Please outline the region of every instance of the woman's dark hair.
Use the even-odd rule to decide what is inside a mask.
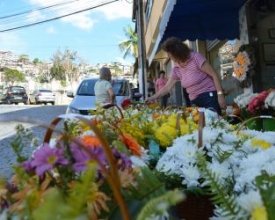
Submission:
[[[190,48],[184,43],[179,39],[175,37],[170,37],[162,44],[162,48],[165,52],[170,53],[173,57],[174,58],[178,61],[180,61],[184,62],[189,58],[190,54]]]
[[[158,77],[162,76],[161,75],[161,74],[165,74],[165,72],[166,71],[162,70],[160,72],[159,70]]]

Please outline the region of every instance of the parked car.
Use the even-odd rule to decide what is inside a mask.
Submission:
[[[96,110],[96,101],[94,89],[95,84],[98,79],[99,78],[91,78],[87,79],[84,79],[80,84],[77,89],[75,94],[72,92],[67,92],[67,96],[73,98],[66,111],[66,113],[75,113],[85,115],[89,115],[90,111],[92,110]],[[126,99],[131,99],[131,91],[129,81],[125,79],[113,79],[113,86],[116,96],[116,102],[118,106],[121,106],[121,103]]]
[[[2,102],[3,97],[3,91],[0,90],[0,105],[3,101]]]
[[[36,104],[45,103],[43,104],[52,103],[50,104],[55,105],[55,94],[51,91],[53,90],[43,89],[36,89],[38,90],[34,90],[30,95],[29,93],[29,100],[30,104]]]
[[[2,99],[1,97],[3,103],[11,104],[15,103],[16,104],[21,103],[28,104],[28,96],[24,87],[20,86],[8,86],[10,87],[6,87],[2,95]]]

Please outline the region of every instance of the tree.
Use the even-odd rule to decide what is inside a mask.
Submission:
[[[36,57],[33,61],[33,64],[36,65],[42,62],[37,58]]]
[[[66,51],[65,49],[62,59],[62,65],[64,69],[66,74],[66,78],[67,78],[72,88],[73,88],[72,83],[78,81],[78,80],[80,76],[80,72],[77,64],[75,63],[73,63],[79,59],[81,62],[80,56],[79,58],[76,51],[71,51],[67,49]]]
[[[17,70],[13,69],[7,69],[9,68],[5,69],[3,74],[4,78],[4,81],[8,84],[10,81],[13,85],[14,82],[24,82],[25,80],[25,75],[21,72]]]
[[[118,44],[119,48],[124,54],[123,53],[123,58],[125,58],[128,56],[134,56],[136,59],[138,56],[138,37],[133,28],[129,25],[125,28],[124,27],[124,32],[127,38],[123,41]]]
[[[53,66],[50,71],[50,74],[52,78],[60,81],[68,81],[72,87],[73,83],[78,81],[81,73],[80,68],[83,63],[81,58],[78,56],[76,51],[71,51],[67,49],[63,53],[58,50],[54,55],[52,59],[53,61]]]
[[[26,64],[29,60],[29,56],[26,54],[21,54],[19,57],[18,61],[23,63]]]
[[[50,70],[50,80],[55,79],[60,81],[62,80],[66,80],[65,71],[65,70],[62,65],[62,54],[58,49],[55,54],[54,54],[52,59],[53,63],[53,65]]]

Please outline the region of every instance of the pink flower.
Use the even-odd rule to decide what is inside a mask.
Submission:
[[[264,91],[262,92],[257,96],[251,99],[248,105],[248,111],[252,113],[256,113],[257,111],[261,111],[265,109],[265,100],[269,93],[270,92]]]
[[[35,170],[36,174],[40,176],[40,177],[43,176],[46,171],[50,171],[51,170],[57,165],[65,165],[69,164],[69,161],[65,158],[64,157],[63,149],[57,148],[52,148],[47,144],[44,143],[43,145],[34,152],[33,157],[31,162],[31,166],[35,168]]]

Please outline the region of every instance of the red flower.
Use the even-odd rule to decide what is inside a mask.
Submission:
[[[121,103],[121,107],[124,109],[125,109],[130,106],[131,102],[130,99],[123,99],[125,100]]]
[[[265,104],[264,102],[269,93],[270,92],[264,91],[262,92],[257,96],[251,99],[248,105],[248,111],[252,113],[256,113],[257,111],[261,111],[265,109]]]

